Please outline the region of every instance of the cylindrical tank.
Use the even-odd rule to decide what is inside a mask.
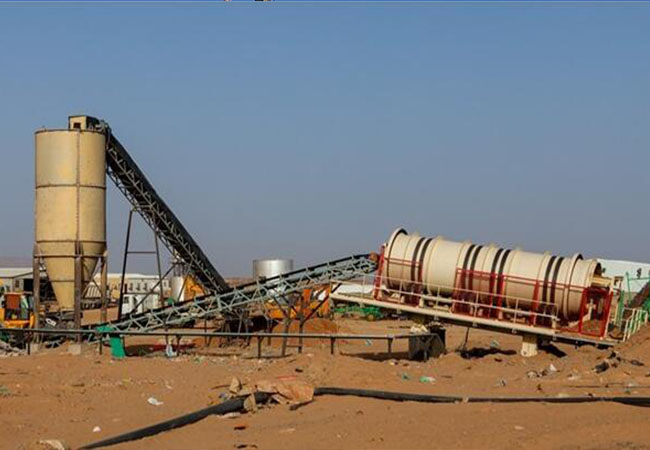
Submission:
[[[75,305],[75,257],[81,257],[81,286],[82,292],[92,276],[98,260],[103,254],[106,248],[105,195],[105,164],[106,137],[104,133],[88,129],[74,128],[59,130],[39,130],[35,134],[35,239],[61,310],[73,310]]]
[[[384,248],[384,262],[382,277],[387,288],[427,292],[446,296],[461,293],[483,302],[493,301],[496,296],[502,298],[505,306],[512,308],[531,309],[540,307],[566,320],[575,320],[579,313],[584,288],[608,286],[608,278],[602,277],[600,264],[594,259],[584,259],[579,253],[569,257],[554,256],[548,253],[533,253],[517,249],[504,249],[493,244],[479,245],[467,241],[459,242],[447,240],[440,236],[428,238],[415,234],[410,235],[402,228],[394,231]]]
[[[174,300],[178,302],[183,302],[185,299],[185,294],[184,290],[185,282],[185,277],[176,275],[171,277],[171,295]]]
[[[269,278],[293,271],[293,259],[259,259],[253,261],[253,278],[258,279],[262,277]]]

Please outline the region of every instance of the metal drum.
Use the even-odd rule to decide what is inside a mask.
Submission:
[[[584,259],[579,253],[569,257],[555,256],[548,253],[533,253],[517,249],[506,249],[493,244],[485,245],[474,244],[468,241],[460,242],[447,240],[440,236],[429,238],[414,234],[409,235],[405,230],[400,228],[393,232],[384,248],[384,263],[381,275],[388,288],[406,291],[415,291],[444,296],[459,295],[486,303],[493,301],[495,297],[502,299],[504,307],[528,310],[540,308],[564,320],[575,320],[579,315],[584,289],[592,287],[607,287],[612,279],[602,277],[600,264],[594,259]]]
[[[253,279],[265,278],[269,278],[293,271],[294,267],[292,259],[259,259],[253,261]]]

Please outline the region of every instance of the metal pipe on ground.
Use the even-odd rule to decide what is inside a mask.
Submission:
[[[239,397],[187,414],[162,422],[106,439],[82,446],[80,450],[100,448],[130,441],[137,440],[197,422],[210,415],[223,414],[240,411],[244,408],[245,397]],[[257,404],[265,402],[270,398],[270,394],[260,393],[254,393]]]
[[[314,395],[324,395],[353,396],[385,400],[422,402],[431,403],[525,403],[536,402],[560,404],[575,403],[611,402],[635,406],[650,407],[650,396],[623,396],[609,397],[605,396],[571,397],[476,397],[442,396],[423,394],[417,394],[374,390],[331,387],[320,387],[315,389]]]
[[[537,402],[562,404],[577,403],[612,402],[626,405],[648,407],[650,406],[650,397],[637,396],[613,397],[475,397],[445,396],[361,389],[334,387],[316,387],[314,391],[314,396],[330,395],[341,396],[351,396],[403,402],[408,401],[414,402],[437,403],[521,403]],[[239,397],[210,407],[146,427],[83,446],[79,450],[100,448],[143,438],[194,423],[210,415],[241,411],[244,407],[245,397]],[[258,404],[269,400],[270,394],[255,392],[255,399]]]

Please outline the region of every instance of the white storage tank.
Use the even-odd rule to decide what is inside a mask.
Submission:
[[[294,269],[293,259],[257,259],[253,261],[253,279],[266,278],[270,278],[293,271]]]
[[[171,296],[175,301],[179,302],[183,302],[185,299],[185,289],[184,289],[186,282],[185,283],[186,277],[177,275],[171,276]]]

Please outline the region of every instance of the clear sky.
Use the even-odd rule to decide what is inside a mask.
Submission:
[[[154,185],[218,267],[225,275],[247,275],[254,257],[292,257],[298,266],[377,249],[398,226],[428,234],[565,253],[580,251],[588,256],[650,261],[650,4],[454,4],[393,3],[317,4],[197,4],[0,4],[0,147],[3,157],[0,256],[30,256],[33,237],[33,131],[41,126],[64,127],[69,113],[86,113],[106,119]],[[113,270],[119,270],[128,206],[113,186],[108,193],[108,236]],[[146,233],[139,231],[137,248],[151,246]],[[134,268],[148,268],[148,262],[136,262]]]

